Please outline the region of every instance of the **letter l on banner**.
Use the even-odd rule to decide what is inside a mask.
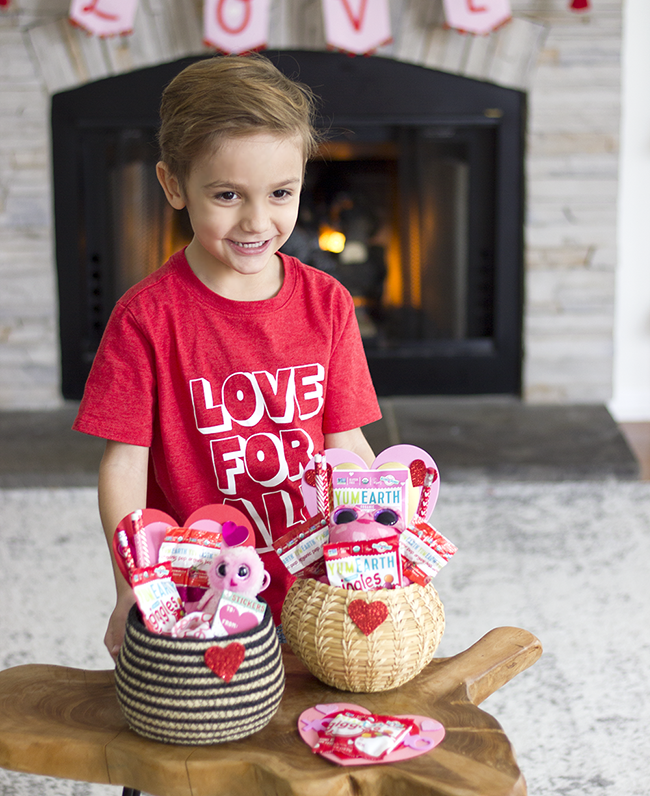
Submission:
[[[270,0],[204,0],[204,40],[206,44],[228,54],[237,54],[262,49],[267,44],[270,18]]]
[[[328,47],[356,54],[370,54],[379,47],[392,41],[388,0],[322,0],[326,39]]]
[[[101,37],[106,37],[129,34],[133,31],[135,15],[137,10],[138,0],[72,0],[69,13],[69,18],[72,23],[84,29],[90,34]]]

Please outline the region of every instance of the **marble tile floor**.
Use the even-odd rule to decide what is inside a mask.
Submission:
[[[646,571],[650,557],[650,483],[604,476],[590,480],[445,482],[444,475],[434,524],[460,547],[458,554],[438,577],[436,585],[446,608],[447,628],[438,654],[450,656],[466,648],[494,626],[512,625],[526,628],[541,638],[545,651],[540,661],[483,703],[485,708],[499,720],[513,743],[532,796],[646,796],[650,779],[649,733],[650,719],[650,595]],[[110,668],[111,662],[101,640],[111,607],[112,582],[92,486],[0,488],[0,669],[30,662],[52,663],[91,669]],[[0,796],[120,796],[119,787],[72,782],[0,770]]]

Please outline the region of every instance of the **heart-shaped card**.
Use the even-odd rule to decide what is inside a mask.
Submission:
[[[377,456],[370,469],[375,470],[408,470],[409,474],[407,485],[405,521],[408,522],[416,511],[427,468],[432,468],[436,475],[430,490],[426,519],[431,516],[439,494],[440,480],[436,463],[427,452],[416,446],[404,444],[389,447]],[[326,460],[328,468],[335,470],[368,470],[367,466],[359,456],[347,450],[333,448],[326,450]],[[313,460],[307,465],[302,478],[302,492],[307,510],[312,517],[318,513],[314,471],[314,464]]]
[[[255,546],[255,536],[253,527],[249,519],[240,511],[232,506],[219,504],[212,504],[201,508],[190,515],[183,527],[212,532],[221,532],[225,525],[228,529],[228,534],[224,534],[225,541],[232,547],[243,545]],[[150,560],[154,563],[158,561],[159,549],[169,529],[179,527],[177,522],[165,512],[151,508],[144,508],[142,512],[142,520],[145,531]],[[119,548],[117,531],[124,530],[132,548],[133,529],[129,513],[117,526],[113,539],[113,549],[116,561],[125,579],[129,579],[127,565]]]
[[[445,730],[442,724],[430,717],[413,714],[401,714],[395,719],[408,718],[416,722],[419,732],[415,735],[409,735],[401,745],[381,759],[375,760],[364,758],[342,758],[332,752],[321,752],[321,756],[339,765],[345,766],[360,765],[373,765],[403,761],[425,754],[441,743],[445,736]],[[319,740],[318,732],[327,726],[327,716],[346,710],[353,710],[369,714],[370,710],[352,703],[333,703],[317,705],[304,711],[300,716],[298,722],[298,730],[303,741],[313,748]]]

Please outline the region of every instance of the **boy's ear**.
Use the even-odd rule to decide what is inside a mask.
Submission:
[[[178,180],[170,171],[168,167],[163,161],[157,162],[156,171],[158,179],[165,193],[167,200],[173,208],[179,210],[185,207],[185,201],[182,189]]]

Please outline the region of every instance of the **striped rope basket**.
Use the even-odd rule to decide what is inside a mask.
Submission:
[[[283,605],[282,626],[288,642],[295,654],[318,679],[341,690],[360,692],[385,691],[399,686],[415,677],[432,659],[444,631],[444,613],[443,606],[433,586],[412,585],[392,590],[356,591],[331,586],[312,579],[298,579],[291,587]]]
[[[281,651],[269,606],[261,624],[251,630],[221,638],[203,639],[179,638],[151,633],[143,624],[139,610],[134,605],[128,616],[124,642],[120,651],[115,674],[117,698],[130,727],[139,734],[154,740],[179,744],[202,745],[241,739],[265,727],[278,708],[283,693],[285,678]]]

